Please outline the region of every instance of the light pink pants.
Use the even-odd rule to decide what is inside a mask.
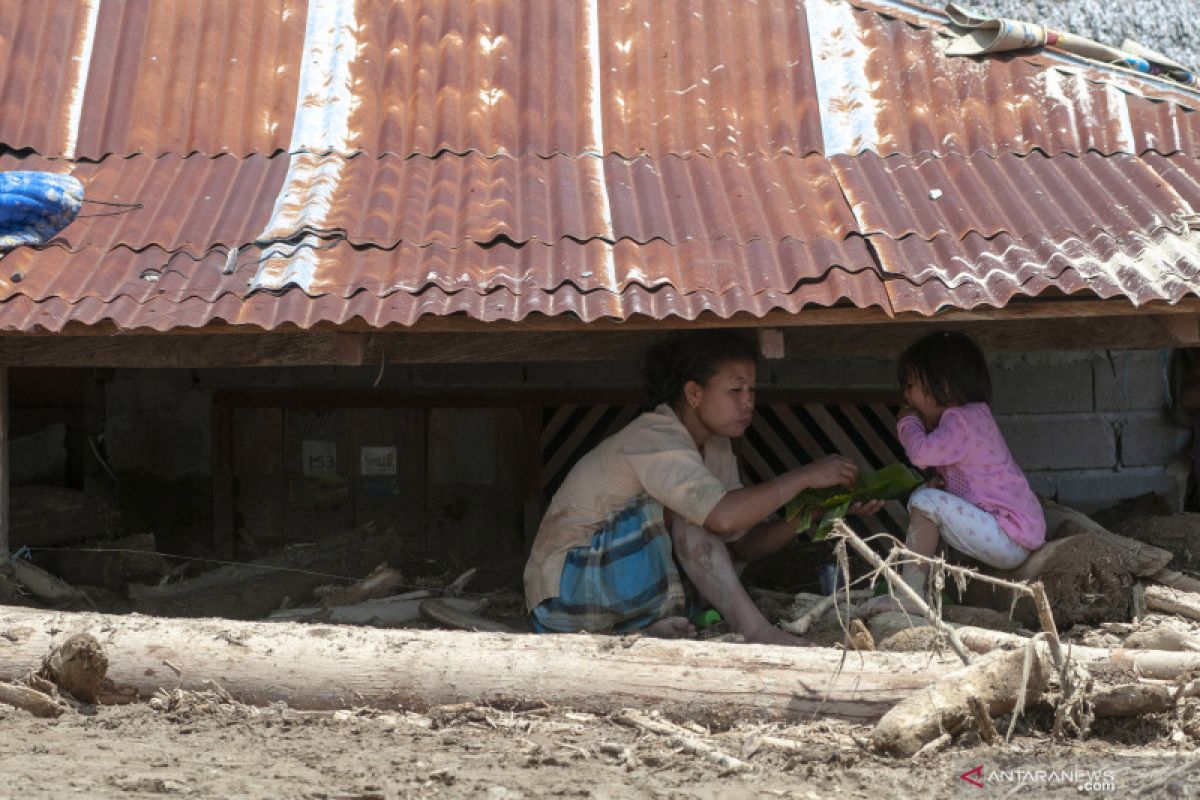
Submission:
[[[1012,540],[1004,531],[995,517],[956,495],[938,489],[920,488],[911,495],[908,506],[910,510],[919,510],[937,524],[942,540],[955,549],[985,564],[1001,569],[1014,569],[1025,561],[1030,552]]]

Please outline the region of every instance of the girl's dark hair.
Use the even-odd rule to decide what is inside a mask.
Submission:
[[[990,403],[992,394],[991,380],[983,353],[976,343],[966,334],[956,331],[942,331],[924,336],[906,349],[900,357],[897,366],[898,379],[902,388],[912,379],[921,381],[929,395],[940,407],[951,407],[977,402]]]
[[[737,361],[756,362],[758,353],[753,340],[741,334],[729,331],[706,331],[697,333],[677,334],[653,346],[647,354],[645,375],[647,391],[653,404],[666,403],[676,406],[683,398],[685,385],[689,380],[705,386],[725,363]]]

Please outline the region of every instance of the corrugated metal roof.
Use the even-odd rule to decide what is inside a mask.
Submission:
[[[72,322],[158,330],[223,322],[267,328],[362,321],[370,325],[411,324],[422,316],[461,313],[478,320],[523,320],[531,314],[688,319],[842,304],[928,314],[947,306],[1004,305],[1016,296],[1083,291],[1140,303],[1200,293],[1199,255],[1188,220],[1200,210],[1200,92],[1051,52],[982,59],[946,58],[941,14],[902,2],[658,0],[426,0],[400,4],[371,0],[233,0],[198,4],[64,1],[0,6],[0,138],[0,168],[70,171],[86,185],[88,199],[142,205],[114,217],[93,206],[43,250],[21,248],[0,259],[0,330],[60,330]]]

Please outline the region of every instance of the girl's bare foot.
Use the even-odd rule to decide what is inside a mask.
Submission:
[[[669,639],[695,638],[697,634],[696,627],[684,616],[672,616],[657,621],[648,626],[644,631],[645,636]]]

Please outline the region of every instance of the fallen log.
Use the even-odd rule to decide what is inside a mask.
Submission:
[[[1171,687],[1165,684],[1155,684],[1137,683],[1104,688],[1090,695],[1089,699],[1094,713],[1099,717],[1135,717],[1150,713],[1160,713],[1172,707]]]
[[[100,702],[146,701],[160,689],[206,690],[211,679],[241,702],[258,706],[282,701],[297,709],[334,709],[356,707],[423,709],[459,702],[521,704],[538,701],[604,714],[631,707],[658,709],[673,716],[725,723],[749,718],[791,720],[817,715],[870,722],[916,690],[929,685],[956,666],[947,659],[872,652],[846,654],[833,648],[802,648],[578,635],[517,635],[247,622],[218,619],[171,619],[0,608],[0,680],[19,678],[38,665],[45,652],[75,632],[93,631],[107,652],[109,667]]]
[[[1150,585],[1145,588],[1145,599],[1147,610],[1158,611],[1179,615],[1193,620],[1200,620],[1200,594],[1158,585]]]
[[[1128,636],[1121,645],[1125,648],[1130,649],[1173,651],[1200,651],[1200,640],[1186,632],[1163,625],[1153,628],[1136,631]]]
[[[943,677],[935,683],[900,702],[879,721],[871,735],[871,744],[877,750],[901,757],[911,757],[941,734],[955,734],[975,718],[969,700],[975,696],[991,716],[1006,714],[1015,708],[1022,693],[1026,704],[1038,699],[1046,687],[1046,676],[1039,658],[1034,657],[1028,680],[1024,680],[1025,653],[1019,650],[990,655],[970,665]]]
[[[51,605],[68,604],[80,607],[87,606],[95,607],[86,594],[70,585],[61,579],[23,559],[18,558],[12,561],[13,576],[28,592],[41,601]]]
[[[1120,563],[1124,570],[1138,577],[1149,576],[1163,569],[1172,558],[1172,554],[1167,550],[1114,533],[1075,509],[1044,499],[1042,504],[1050,540],[1056,540],[1083,533],[1090,533],[1100,537],[1115,548],[1119,555]]]
[[[1165,568],[1151,575],[1147,579],[1166,586],[1184,591],[1188,591],[1200,593],[1200,580],[1195,579],[1178,572]]]
[[[25,710],[37,717],[46,718],[56,717],[69,710],[67,706],[57,701],[45,694],[27,686],[0,682],[0,703],[14,706]]]

